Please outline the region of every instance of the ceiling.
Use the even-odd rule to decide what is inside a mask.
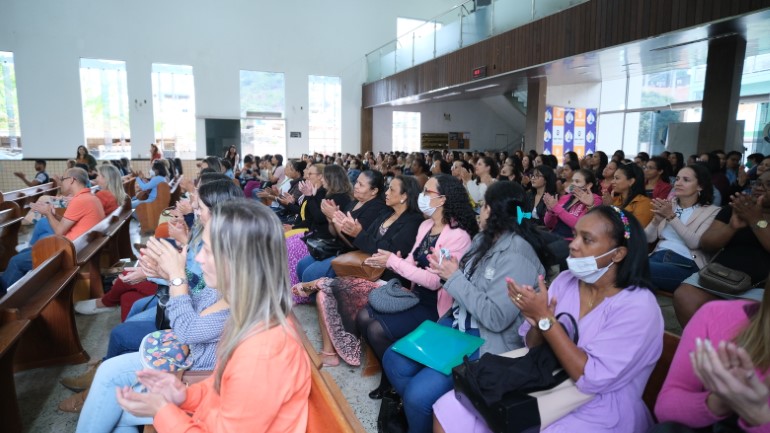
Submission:
[[[736,34],[742,35],[747,39],[746,56],[770,53],[770,9],[698,27],[666,34],[652,38],[559,60],[548,64],[492,77],[391,102],[389,105],[402,105],[441,101],[473,99],[500,95],[526,89],[528,78],[547,77],[549,85],[563,85],[600,82],[632,76],[643,75],[675,69],[686,69],[706,65],[709,40]]]

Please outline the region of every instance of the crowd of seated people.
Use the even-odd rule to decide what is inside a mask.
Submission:
[[[107,356],[80,376],[62,381],[77,392],[59,408],[82,413],[77,431],[117,431],[153,422],[160,432],[200,420],[216,431],[263,426],[279,418],[287,431],[303,431],[307,419],[308,365],[296,338],[285,326],[290,305],[315,302],[322,339],[320,358],[324,366],[360,365],[363,345],[369,345],[382,366],[380,385],[368,394],[371,399],[400,399],[409,432],[489,431],[485,421],[455,398],[452,377],[410,359],[390,347],[427,320],[485,340],[469,359],[547,344],[578,390],[595,397],[541,430],[549,432],[665,432],[728,428],[742,429],[713,431],[770,431],[769,387],[764,379],[768,366],[765,282],[770,255],[770,158],[723,152],[704,153],[686,165],[682,153],[664,152],[658,155],[596,152],[583,157],[568,151],[560,164],[554,154],[452,151],[311,155],[285,160],[282,155],[239,156],[236,148],[228,148],[223,157],[210,156],[201,161],[199,178],[182,183],[187,194],[170,213],[168,240],[149,239],[136,269],[128,269],[104,297],[79,303],[75,310],[84,314],[109,311],[120,303],[124,322],[111,332]],[[169,286],[170,299],[165,308],[175,340],[189,346],[190,370],[214,371],[210,379],[186,389],[176,376],[143,370],[139,352],[146,335],[159,330],[155,321],[158,286]],[[642,393],[663,349],[663,319],[654,294],[672,297],[677,319],[686,330],[652,416],[642,401]],[[123,196],[116,191],[122,173],[116,163],[96,168],[98,222]],[[750,289],[730,295],[700,280],[699,273],[713,263],[749,275]],[[383,271],[377,281],[335,273],[333,260],[350,252],[364,253],[361,265]],[[386,282],[410,293],[407,303],[392,309],[377,309],[368,296]],[[148,179],[137,173],[137,187],[148,191],[180,174],[176,163],[158,159]],[[288,396],[279,402],[264,402],[265,414],[248,410],[244,403],[268,383]],[[62,178],[62,192],[76,195],[88,184],[88,173],[75,167]],[[575,343],[565,328],[547,325],[562,311],[575,316],[581,337]],[[61,218],[43,223],[39,229],[62,234]],[[47,220],[56,214],[41,208]]]

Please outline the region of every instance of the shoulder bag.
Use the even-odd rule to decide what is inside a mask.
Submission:
[[[339,255],[330,261],[332,268],[337,276],[343,276],[361,278],[371,281],[377,281],[382,275],[385,268],[376,268],[365,264],[364,261],[372,256],[362,251],[358,250]]]
[[[310,255],[316,260],[319,261],[325,260],[331,257],[337,256],[343,249],[342,245],[335,239],[329,239],[309,237],[305,237],[304,240]]]
[[[712,259],[698,274],[698,281],[701,286],[712,291],[733,296],[742,294],[753,287],[752,281],[750,276],[744,272],[731,269],[713,261],[724,250],[720,250]]]
[[[524,348],[501,355],[485,354],[477,361],[470,362],[466,357],[461,365],[453,369],[455,396],[464,407],[485,421],[490,429],[496,433],[536,433],[591,400],[595,396],[581,393],[561,366],[553,351],[546,342],[529,350]],[[556,317],[566,316],[571,322],[574,332],[572,340],[576,345],[579,337],[577,322],[569,313],[561,313]]]

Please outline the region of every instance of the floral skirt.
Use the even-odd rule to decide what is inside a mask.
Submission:
[[[297,263],[309,254],[306,244],[302,239],[305,233],[299,233],[286,238],[286,244],[288,256],[288,266],[291,284],[293,286],[301,281],[299,277],[296,273]],[[310,302],[310,297],[304,297],[292,294],[292,297],[295,304],[306,304]]]
[[[361,365],[361,346],[360,337],[356,325],[356,317],[358,313],[368,302],[368,295],[375,288],[381,285],[382,281],[372,282],[365,279],[349,277],[340,277],[336,278],[323,278],[318,281],[319,292],[316,300],[320,307],[321,317],[335,350],[346,363],[353,366]]]

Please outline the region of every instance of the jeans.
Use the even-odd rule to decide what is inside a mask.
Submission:
[[[382,363],[383,371],[387,376],[397,393],[402,397],[404,409],[407,419],[410,433],[432,433],[432,425],[433,405],[440,397],[453,388],[453,381],[451,377],[401,355],[389,348],[384,354]],[[445,326],[451,326],[452,318],[440,319],[439,323]],[[471,355],[469,359],[478,359],[479,354],[478,350]],[[479,334],[471,331],[470,334]]]
[[[116,326],[111,332],[107,352],[103,360],[106,360],[126,353],[138,351],[142,340],[146,335],[157,330],[155,325],[154,314],[151,320],[145,321],[134,320],[125,322]]]
[[[7,289],[23,277],[27,272],[31,271],[33,267],[32,256],[32,249],[28,247],[14,255],[9,261],[6,269],[0,277],[0,296],[6,293]]]
[[[140,321],[155,321],[156,307],[159,299],[153,295],[135,301],[127,315],[125,322]]]
[[[699,270],[694,261],[669,250],[658,250],[649,257],[649,262],[651,277],[651,281],[657,289],[673,293],[680,284],[688,277]]]
[[[308,255],[299,261],[297,265],[296,272],[301,282],[309,282],[324,277],[334,278],[336,275],[331,266],[331,262],[334,257],[332,257],[319,261],[315,260],[312,256]]]
[[[39,220],[35,224],[31,237],[29,241],[29,247],[33,246],[38,240],[55,234],[54,230],[53,230],[47,217],[44,217]]]
[[[122,409],[116,400],[116,388],[134,385],[136,381],[136,371],[143,369],[141,361],[138,353],[129,353],[104,361],[98,368],[79,418],[76,433],[107,433],[111,432],[122,433],[137,433],[137,426],[152,424],[152,418],[143,418],[134,416]],[[135,384],[134,390],[138,390],[143,386]]]

